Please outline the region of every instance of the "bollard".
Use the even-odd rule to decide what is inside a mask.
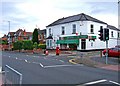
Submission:
[[[48,51],[46,49],[45,54],[48,55]]]

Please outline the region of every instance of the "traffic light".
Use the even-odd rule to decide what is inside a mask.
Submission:
[[[102,28],[97,32],[99,32],[101,33],[97,35],[101,36],[99,38],[102,42],[103,40],[103,28]]]
[[[105,28],[104,31],[104,36],[105,40],[109,40],[109,29]]]

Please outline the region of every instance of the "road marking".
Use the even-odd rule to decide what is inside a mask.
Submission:
[[[17,56],[16,59],[18,59]]]
[[[40,62],[40,66],[43,67],[45,67],[41,64]]]
[[[28,56],[27,54],[26,56]]]
[[[98,83],[108,81],[104,79],[102,80],[100,80],[91,82],[85,83],[85,85],[89,85]]]
[[[37,62],[31,62],[34,64],[40,64]]]
[[[25,62],[29,62],[26,60],[25,58]]]
[[[63,60],[59,60],[61,62],[65,62]]]
[[[82,66],[80,65],[52,65],[50,66],[44,66],[44,68],[48,68],[57,67],[62,67],[73,66]]]
[[[120,84],[116,82],[112,81],[108,81],[110,82],[120,86]]]
[[[10,59],[10,56],[9,57]]]

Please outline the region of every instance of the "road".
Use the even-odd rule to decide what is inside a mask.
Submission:
[[[118,72],[114,71],[107,70],[98,68],[94,68],[90,67],[80,64],[72,64],[68,62],[68,58],[65,57],[67,56],[55,56],[49,55],[47,56],[36,54],[18,53],[14,52],[2,52],[2,60],[3,70],[5,67],[5,65],[8,65],[18,71],[23,74],[23,78],[22,83],[25,84],[76,84],[77,86],[83,84],[81,85],[86,84],[84,85],[93,84],[102,83],[107,84],[107,83],[116,85],[116,86],[120,85],[118,81]]]

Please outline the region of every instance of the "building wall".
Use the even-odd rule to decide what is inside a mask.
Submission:
[[[53,26],[49,27],[47,27],[46,31],[47,35],[46,33],[47,38],[49,35],[49,28],[51,28],[51,34],[53,35],[52,46],[54,48],[58,45],[56,44],[55,44],[58,39],[59,41],[59,37],[71,36],[75,36],[77,34],[72,34],[73,30],[72,25],[75,24],[76,24],[76,31],[78,34],[79,36],[81,32],[81,35],[96,36],[96,37],[95,41],[94,41],[87,39],[86,40],[86,50],[97,49],[102,49],[106,48],[106,42],[100,41],[99,37],[98,33],[99,35],[100,26],[104,26],[102,27],[105,28],[108,26],[105,24],[103,24],[95,22],[90,21],[86,21],[80,22],[82,21],[77,21],[75,22],[74,22],[63,24]],[[117,31],[113,30],[110,29],[109,32],[109,40],[108,42],[109,46],[108,46],[109,48],[112,47],[116,46],[118,44],[117,37]],[[81,39],[79,39],[79,45],[77,47],[78,50],[81,50]],[[61,35],[62,33],[62,28],[60,27],[64,26],[65,28],[65,35]],[[94,33],[91,33],[91,23],[93,26]],[[111,37],[111,31],[113,31],[113,33],[114,37]],[[58,46],[60,46],[59,43]]]

